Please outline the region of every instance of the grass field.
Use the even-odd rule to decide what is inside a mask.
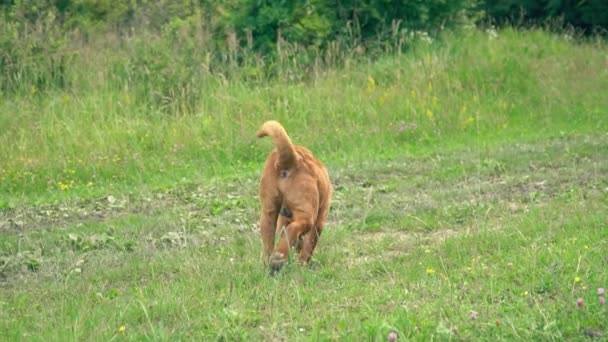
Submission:
[[[39,93],[1,98],[0,109],[0,340],[385,340],[392,331],[402,340],[576,340],[608,338],[608,307],[600,303],[598,288],[608,288],[608,48],[604,42],[574,40],[566,35],[507,29],[495,33],[476,30],[447,34],[431,44],[420,42],[408,53],[322,72],[308,81],[255,84],[211,78],[203,86],[194,112],[167,112],[139,102],[131,90],[112,87],[95,78],[97,88]],[[278,276],[270,276],[260,260],[261,243],[257,231],[257,183],[263,160],[272,147],[270,141],[253,139],[258,126],[270,117],[283,122],[295,143],[306,145],[328,166],[335,190],[330,219],[309,268],[290,264]]]

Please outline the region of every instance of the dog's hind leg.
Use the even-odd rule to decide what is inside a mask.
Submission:
[[[277,219],[276,230],[276,234],[281,234],[281,233],[284,229],[284,227],[290,223],[290,222],[289,218],[279,214]]]
[[[322,231],[323,226],[319,227],[315,226],[310,232],[303,237],[301,243],[301,247],[299,255],[299,261],[304,264],[308,263],[312,256],[317,243]]]
[[[280,270],[287,261],[289,250],[290,247],[295,246],[299,238],[312,231],[313,224],[310,219],[296,218],[292,222],[285,227],[278,244],[270,258],[270,266],[274,272]]]
[[[270,256],[274,248],[275,242],[275,235],[278,213],[278,209],[263,207],[260,217],[260,232],[263,244],[263,250],[262,255],[264,262],[268,262]]]
[[[329,201],[325,201],[327,202],[322,202],[317,215],[317,221],[313,229],[307,234],[302,238],[301,248],[299,252],[299,261],[304,264],[308,263],[312,256],[315,248],[317,244],[319,238],[325,225],[326,220],[328,216],[329,210]]]

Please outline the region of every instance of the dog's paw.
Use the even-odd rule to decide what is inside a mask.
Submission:
[[[277,273],[285,265],[286,261],[286,260],[285,256],[281,253],[275,253],[270,256],[269,263],[271,274]]]

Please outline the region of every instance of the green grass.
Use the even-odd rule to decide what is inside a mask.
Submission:
[[[597,287],[608,287],[608,96],[607,46],[600,42],[580,42],[538,31],[506,30],[494,38],[480,30],[446,34],[432,45],[417,44],[411,52],[324,73],[308,83],[278,81],[274,84],[252,85],[238,80],[207,88],[203,84],[196,111],[168,114],[137,102],[133,91],[100,85],[98,92],[87,89],[5,98],[0,102],[0,179],[0,339],[5,340],[384,340],[394,330],[401,340],[577,340],[608,337],[607,306],[598,304]],[[257,126],[270,117],[283,121],[294,141],[308,146],[329,168],[335,191],[329,222],[310,267],[291,265],[272,278],[260,260],[261,243],[257,231],[257,181],[263,159],[271,148],[270,142],[253,140]],[[577,308],[576,298],[584,299],[584,308]]]

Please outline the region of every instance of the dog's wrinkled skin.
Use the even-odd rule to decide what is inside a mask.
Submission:
[[[258,138],[269,136],[273,139],[276,148],[267,158],[261,178],[259,194],[261,205],[260,230],[263,243],[263,257],[267,260],[272,271],[278,271],[287,261],[290,247],[295,247],[299,252],[298,260],[306,264],[310,260],[328,215],[331,199],[332,189],[327,170],[312,154],[309,150],[301,146],[293,145],[284,128],[277,121],[269,121],[264,123],[257,133]],[[275,234],[280,234],[279,241],[275,249]]]

